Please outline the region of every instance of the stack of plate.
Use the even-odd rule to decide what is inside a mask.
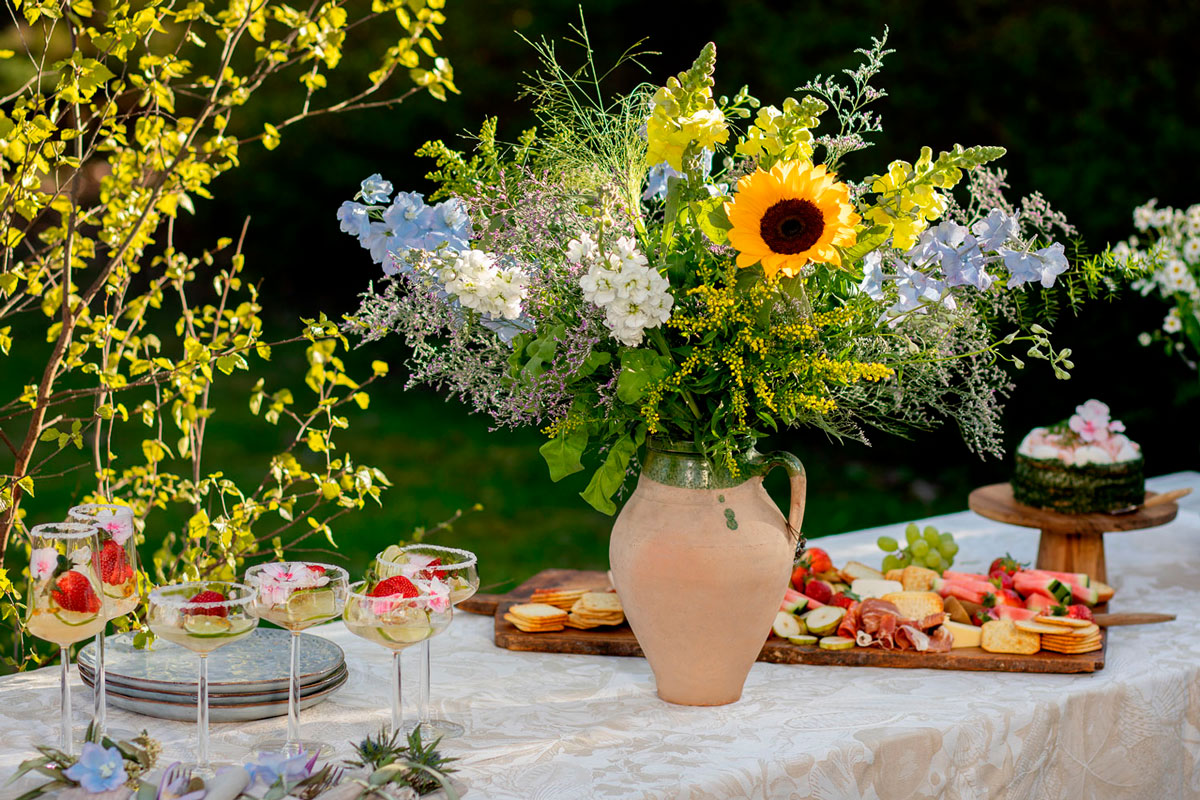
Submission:
[[[249,636],[218,649],[208,656],[210,719],[215,722],[239,722],[287,715],[290,633],[277,629],[258,628]],[[134,649],[130,633],[109,637],[106,646],[106,695],[111,706],[149,716],[185,721],[196,719],[198,655],[158,638],[150,651]],[[302,633],[299,644],[300,708],[307,708],[321,702],[344,684],[348,677],[343,651],[337,644],[319,637]],[[95,645],[91,642],[80,651],[77,661],[83,682],[91,688],[95,674]]]

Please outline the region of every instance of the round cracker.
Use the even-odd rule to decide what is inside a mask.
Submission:
[[[1026,632],[1048,635],[1057,635],[1062,634],[1070,630],[1062,627],[1029,620],[1016,620],[1014,623],[1015,627]]]
[[[1039,615],[1033,619],[1038,622],[1063,626],[1070,628],[1085,628],[1092,624],[1093,621],[1060,616],[1051,616]]]

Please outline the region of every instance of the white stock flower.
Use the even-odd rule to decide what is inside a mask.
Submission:
[[[439,277],[448,292],[456,297],[463,306],[494,318],[517,319],[521,314],[521,303],[526,297],[530,277],[518,267],[500,269],[494,255],[480,250],[469,250],[458,254],[453,263],[439,272]]]
[[[1135,208],[1133,215],[1134,226],[1140,231],[1147,231],[1152,225],[1155,213],[1156,199],[1153,199],[1142,206]]]
[[[1148,346],[1152,343],[1152,339],[1151,334],[1144,332],[1138,335],[1138,339],[1139,343],[1143,346]]]
[[[1183,255],[1186,261],[1194,264],[1200,261],[1200,238],[1189,238],[1186,242],[1183,248]]]
[[[626,236],[616,239],[613,253],[601,254],[595,242],[585,235],[582,240],[572,240],[567,249],[567,258],[576,263],[590,263],[589,270],[578,279],[585,300],[604,310],[606,324],[616,340],[628,346],[635,346],[641,343],[645,329],[659,326],[669,319],[674,300],[667,280],[648,264],[648,258],[637,249],[636,241]]]

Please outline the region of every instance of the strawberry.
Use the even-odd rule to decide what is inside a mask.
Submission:
[[[834,593],[831,584],[823,580],[809,580],[806,584],[804,594],[822,604],[830,604]]]
[[[1009,590],[1013,589],[1013,582],[1012,575],[1003,569],[997,569],[990,571],[988,577],[990,582],[994,584],[998,589],[1005,590]]]
[[[99,555],[99,559],[101,578],[104,583],[111,585],[122,585],[134,576],[134,572],[128,561],[125,549],[119,545],[113,540],[109,538],[104,544]]]
[[[192,597],[184,607],[185,613],[194,616],[203,615],[207,616],[228,617],[228,611],[226,607],[220,606],[206,607],[189,605],[193,604],[223,602],[227,598],[222,594],[215,591],[206,590],[198,593]]]
[[[791,584],[794,589],[798,591],[803,591],[809,572],[808,568],[803,564],[798,564],[795,568],[791,576]]]
[[[96,593],[87,577],[79,572],[71,570],[59,576],[51,593],[52,600],[63,610],[93,614],[99,611],[101,607],[100,599]]]
[[[305,567],[313,573],[318,576],[324,576],[327,570],[322,566],[313,564],[309,564]]]
[[[801,557],[801,563],[806,565],[812,573],[823,573],[833,571],[833,564],[828,554],[823,549],[817,548],[808,548]]]
[[[1000,595],[997,599],[999,604],[1009,606],[1016,608],[1025,608],[1025,603],[1020,596],[1012,588],[1002,589]]]
[[[854,595],[848,592],[839,592],[831,598],[830,604],[836,606],[848,609],[857,601]]]
[[[1094,617],[1092,611],[1088,606],[1080,604],[1076,604],[1068,607],[1066,616],[1070,618],[1093,621]]]
[[[1010,576],[1020,570],[1024,565],[1006,553],[1006,556],[995,559],[990,566],[988,572],[989,576],[996,571],[1003,571],[1010,575]]]
[[[431,580],[435,578],[440,580],[444,580],[447,573],[443,570],[438,570],[433,568],[443,565],[440,558],[436,557],[428,563],[422,572],[422,576],[427,580]]]
[[[417,597],[419,593],[416,587],[406,576],[393,576],[378,583],[368,594],[373,597],[383,597],[395,595],[400,595],[406,598]]]

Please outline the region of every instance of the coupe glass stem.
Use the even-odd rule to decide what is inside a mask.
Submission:
[[[431,657],[430,640],[426,639],[422,644],[421,664],[419,690],[419,703],[420,707],[419,718],[420,723],[427,723],[432,719],[430,705]]]
[[[393,661],[394,681],[392,694],[391,729],[393,735],[403,734],[402,685],[401,651],[393,651]]]
[[[61,720],[59,743],[59,748],[68,755],[74,755],[71,697],[69,679],[70,654],[68,647],[60,647],[60,654],[61,669],[60,686]]]
[[[103,735],[106,730],[106,691],[105,660],[106,622],[97,635],[95,640],[97,654],[94,684],[94,714],[93,721],[97,733]]]
[[[207,770],[210,765],[209,745],[208,704],[208,682],[207,659],[206,654],[199,654],[199,662],[197,720],[197,766],[203,770]]]
[[[298,674],[299,658],[299,632],[291,631],[291,651],[288,705],[287,740],[286,747],[288,753],[298,750],[300,737],[299,711],[300,687]]]

